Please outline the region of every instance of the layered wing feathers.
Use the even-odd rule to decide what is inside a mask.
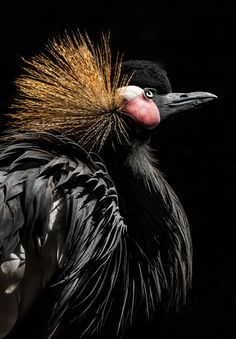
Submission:
[[[125,232],[125,226],[119,212],[117,201],[117,194],[104,166],[98,158],[93,159],[80,147],[68,139],[58,138],[46,133],[40,134],[6,137],[2,140],[0,160],[1,179],[0,184],[0,212],[1,216],[0,239],[1,269],[8,262],[11,255],[15,253],[19,245],[23,246],[26,258],[24,263],[26,270],[12,293],[20,294],[21,301],[14,306],[19,308],[16,313],[24,317],[42,292],[42,289],[51,284],[51,290],[53,297],[44,302],[52,315],[46,320],[45,333],[53,333],[73,303],[79,310],[78,317],[96,302],[96,298],[105,283],[108,267],[107,262],[117,248],[121,238],[121,234]],[[86,285],[91,283],[96,277],[96,282],[93,287],[89,286],[89,294]],[[85,323],[88,327],[92,320],[88,319]],[[28,292],[31,287],[32,291]]]

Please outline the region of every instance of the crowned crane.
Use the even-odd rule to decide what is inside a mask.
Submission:
[[[149,61],[118,61],[112,66],[111,55],[107,39],[102,38],[101,47],[95,47],[87,37],[77,34],[53,40],[46,51],[25,62],[24,74],[16,80],[18,93],[13,103],[16,112],[12,117],[8,132],[1,136],[0,143],[0,338],[77,338],[100,334],[115,337],[122,335],[138,316],[150,320],[157,310],[177,309],[186,302],[186,294],[191,285],[192,265],[192,250],[189,226],[181,204],[173,191],[156,167],[156,162],[149,145],[150,137],[162,121],[214,99],[215,95],[206,92],[172,93],[170,84],[166,74],[157,64]]]

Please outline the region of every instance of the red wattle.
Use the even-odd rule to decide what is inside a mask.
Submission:
[[[152,129],[156,127],[160,122],[160,114],[158,109],[154,102],[150,99],[145,98],[143,94],[141,94],[126,102],[125,109],[124,109],[129,115],[133,117],[144,127],[148,129]]]

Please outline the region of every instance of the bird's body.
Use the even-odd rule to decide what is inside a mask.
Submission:
[[[190,250],[190,238],[184,227],[187,223],[178,203],[169,187],[155,169],[147,155],[147,150],[137,150],[130,159],[119,168],[119,179],[116,173],[109,174],[99,158],[93,157],[89,158],[85,151],[68,139],[47,134],[13,136],[4,147],[1,160],[11,164],[12,172],[7,166],[1,173],[2,195],[4,213],[4,237],[1,244],[3,262],[2,267],[6,267],[12,254],[19,256],[19,239],[21,244],[22,260],[18,262],[17,270],[25,268],[25,247],[31,260],[28,264],[29,277],[26,272],[14,286],[14,276],[4,288],[13,291],[5,296],[16,301],[19,292],[22,300],[9,309],[10,313],[21,317],[28,313],[39,295],[41,304],[36,314],[41,317],[50,309],[49,315],[54,314],[48,325],[50,330],[54,330],[61,319],[73,317],[84,318],[80,328],[80,335],[89,325],[92,332],[103,325],[111,310],[115,328],[118,332],[131,323],[132,318],[139,310],[139,304],[141,300],[142,311],[148,318],[164,297],[173,306],[184,302],[191,275]],[[49,299],[41,297],[42,289],[48,287],[49,281],[51,285]],[[119,183],[116,190],[112,180],[113,175]],[[143,170],[146,174],[147,182],[142,182]],[[14,186],[10,185],[14,175]],[[143,166],[138,169],[136,162]],[[179,284],[180,275],[183,283]],[[78,310],[70,310],[75,306]],[[163,224],[159,223],[163,217]],[[142,226],[148,223],[148,227]]]
[[[64,338],[68,327],[74,328],[71,338],[107,332],[110,337],[119,335],[132,324],[134,318],[141,315],[149,320],[158,308],[177,308],[185,303],[187,291],[191,284],[191,241],[188,223],[180,202],[157,168],[148,143],[150,130],[159,124],[159,110],[155,108],[149,93],[134,89],[126,90],[129,73],[119,81],[121,67],[117,65],[113,83],[110,82],[111,68],[106,46],[105,56],[95,58],[83,41],[81,47],[67,39],[62,47],[54,45],[53,56],[60,59],[52,62],[45,56],[33,60],[31,72],[19,81],[23,95],[23,110],[19,112],[16,125],[20,129],[25,128],[25,133],[15,131],[1,138],[0,151],[0,338],[8,334],[13,338],[18,338],[23,328],[25,338]],[[151,119],[138,115],[137,106],[131,108],[122,101],[122,92],[126,101],[137,100],[136,91],[141,96],[138,105],[143,105],[142,93],[145,93],[145,106],[151,115]],[[170,90],[168,81],[163,85],[160,80],[164,81],[166,76],[159,71],[159,94],[168,94]],[[58,128],[59,132],[50,132],[51,127]],[[79,79],[79,90],[75,88],[75,82]],[[98,82],[103,98],[99,98]],[[15,106],[22,105],[22,98]],[[82,92],[82,98],[74,101]],[[75,118],[78,111],[79,123]],[[88,88],[88,78],[92,86]],[[75,63],[78,71],[75,75]],[[91,81],[92,73],[95,80]]]

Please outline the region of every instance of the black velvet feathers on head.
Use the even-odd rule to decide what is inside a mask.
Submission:
[[[166,94],[171,92],[171,86],[166,73],[159,65],[153,62],[144,60],[132,60],[123,62],[122,67],[122,73],[132,75],[131,82],[128,84],[138,86],[142,88],[155,88],[159,94]]]

